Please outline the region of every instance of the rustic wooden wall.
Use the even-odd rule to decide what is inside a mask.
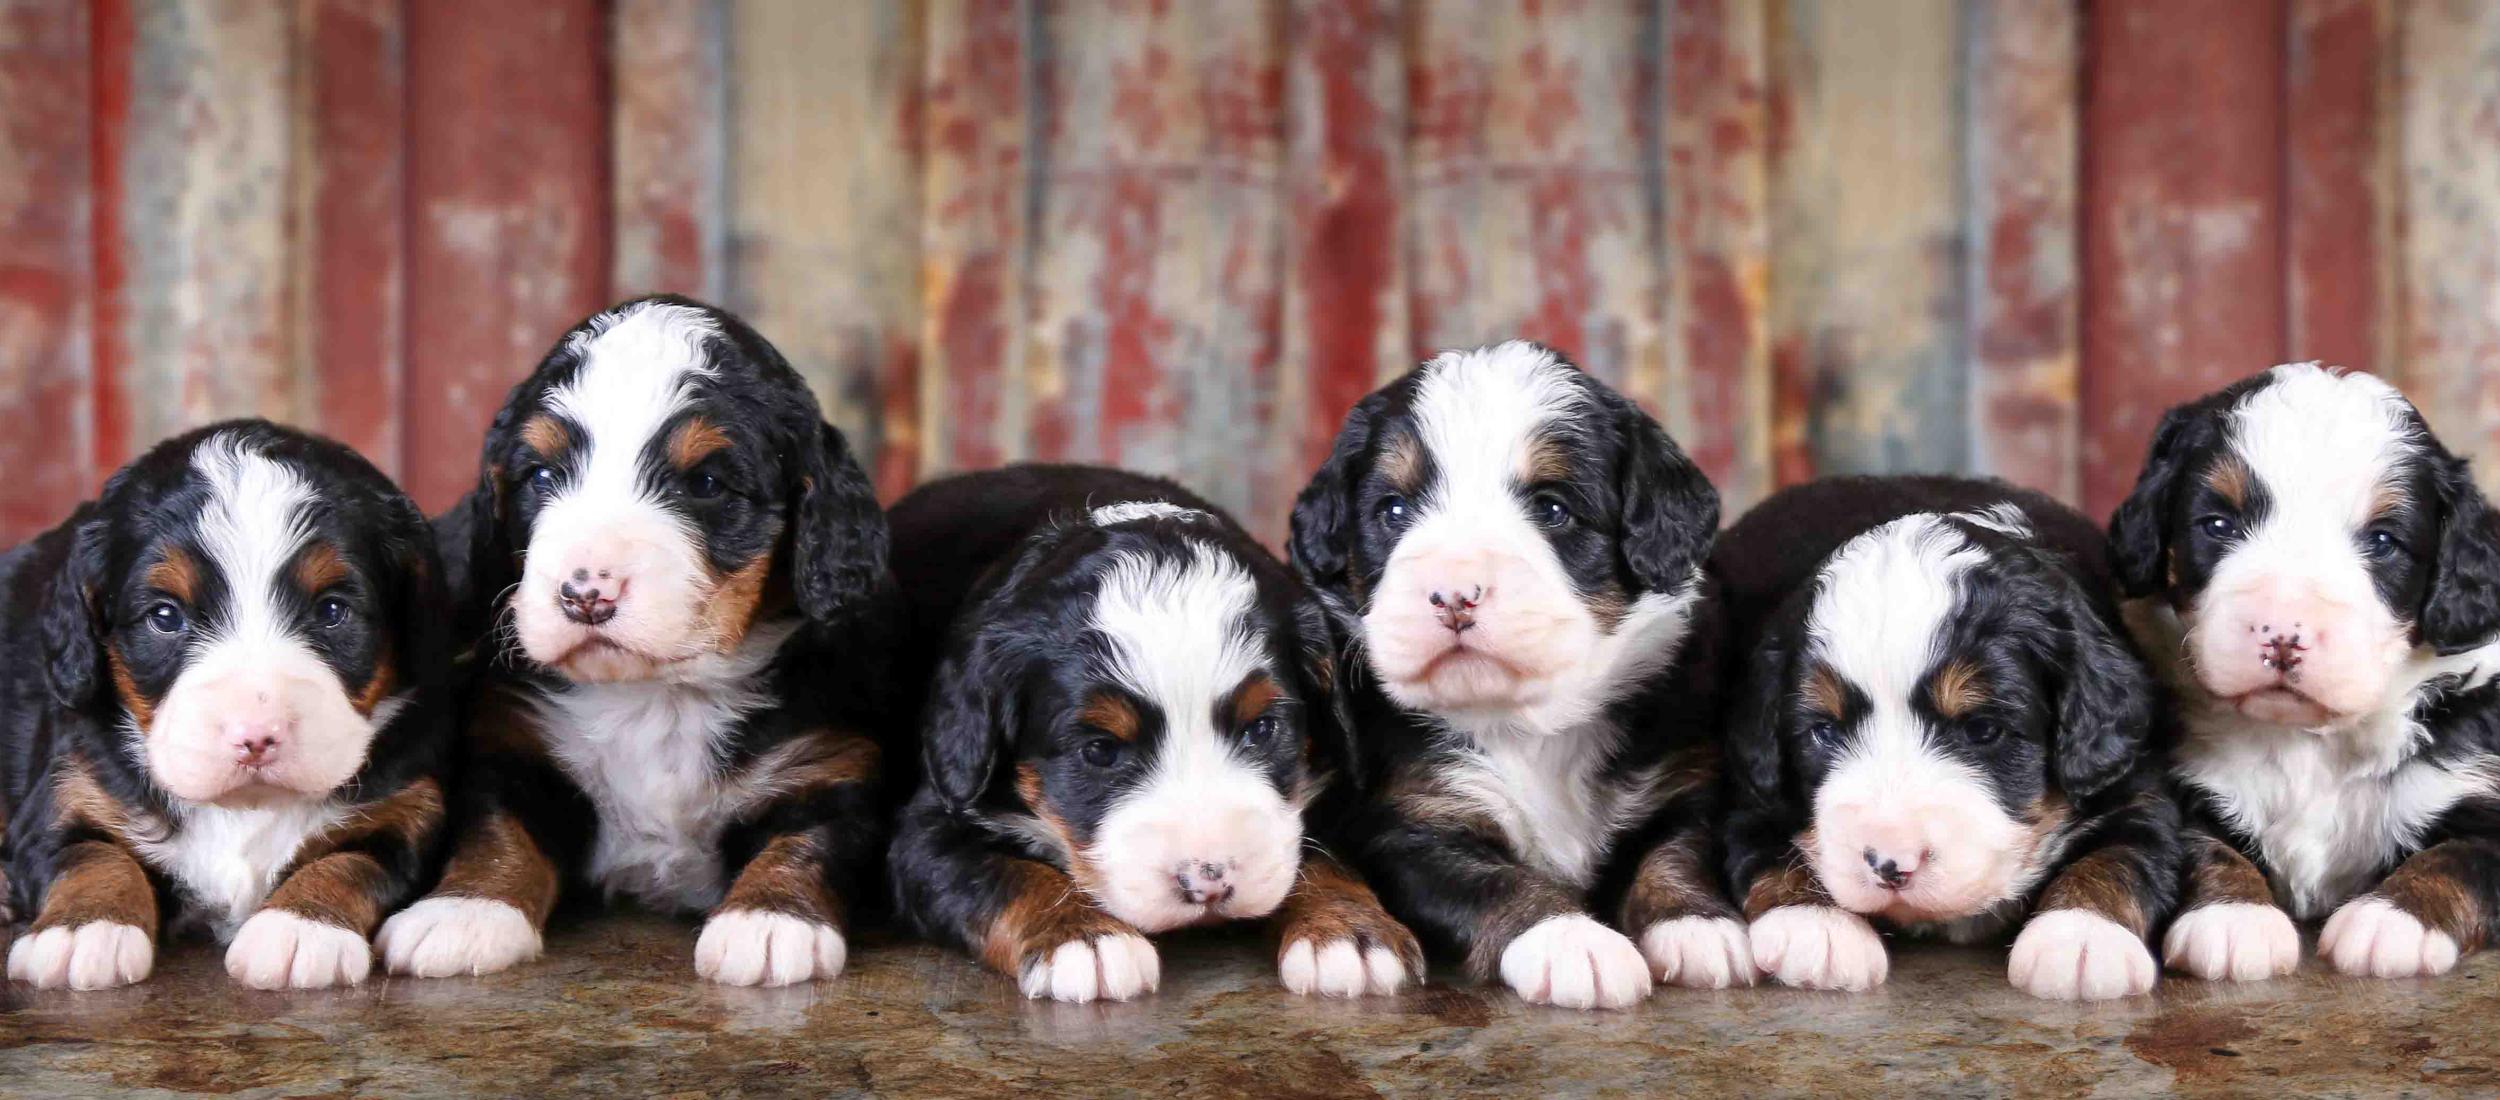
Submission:
[[[2103,511],[2123,492],[2160,408],[2273,361],[2317,357],[2391,374],[2455,444],[2500,460],[2500,4],[2455,0],[733,0],[0,0],[0,416],[0,537],[50,524],[142,445],[185,424],[253,412],[313,425],[363,448],[436,507],[467,484],[486,412],[564,326],[621,295],[675,288],[740,308],[792,354],[893,494],[934,473],[1022,458],[1094,458],[1179,474],[1271,532],[1351,400],[1435,348],[1521,334],[1557,344],[1661,414],[1738,505],[1823,471],[1993,470]]]

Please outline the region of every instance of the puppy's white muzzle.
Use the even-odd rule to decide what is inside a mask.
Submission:
[[[639,501],[611,514],[593,515],[585,500],[563,500],[550,505],[537,521],[522,580],[512,599],[514,630],[524,651],[534,661],[584,683],[647,678],[655,667],[703,653],[713,644],[700,605],[708,586],[694,536],[658,506]]]
[[[2210,586],[2191,620],[2191,650],[2197,680],[2209,693],[2260,721],[2311,728],[2327,726],[2342,717],[2368,712],[2381,705],[2395,671],[2410,650],[2404,629],[2363,584],[2331,583],[2319,578],[2264,571]]]
[[[318,796],[345,784],[362,766],[374,731],[373,722],[355,708],[336,676],[307,653],[271,655],[259,663],[238,659],[214,662],[224,667],[196,668],[180,677],[159,708],[145,738],[149,770],[160,787],[179,798],[200,803],[257,802],[271,796]]]
[[[1149,796],[1107,814],[1091,850],[1103,906],[1112,915],[1148,933],[1207,922],[1258,918],[1273,912],[1286,897],[1299,867],[1302,828],[1299,812],[1269,788],[1258,786],[1209,804]]]
[[[1570,586],[1550,548],[1515,516],[1503,523],[1467,524],[1449,516],[1435,516],[1410,531],[1393,554],[1364,619],[1366,652],[1392,698],[1409,707],[1440,711],[1527,707],[1544,702],[1559,677],[1590,660],[1600,636],[1596,621]]]

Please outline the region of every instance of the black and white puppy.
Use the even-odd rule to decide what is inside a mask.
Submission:
[[[935,481],[899,501],[892,512],[896,568],[914,623],[905,679],[931,684],[924,722],[925,784],[907,806],[890,863],[899,911],[923,936],[977,956],[1037,998],[1126,1000],[1157,987],[1160,963],[1147,935],[1189,925],[1277,916],[1282,981],[1296,993],[1387,994],[1421,975],[1420,948],[1360,881],[1323,853],[1304,854],[1303,807],[1345,762],[1345,728],[1331,697],[1334,651],[1325,614],[1290,573],[1220,510],[1168,481],[1094,467],[1023,466]]]
[[[2170,413],[2159,426],[2140,480],[2110,524],[2112,553],[2130,600],[2128,620],[2181,699],[2184,733],[2173,767],[2186,790],[2191,837],[2189,893],[2167,940],[2170,965],[2205,978],[2263,979],[2295,969],[2300,943],[2290,918],[2327,917],[2318,952],[2344,974],[2390,977],[2439,974],[2486,941],[2500,902],[2500,614],[2500,525],[2460,459],[2445,449],[2401,394],[2380,379],[2302,364],[2277,367]]]
[[[1761,970],[1792,986],[1862,990],[1884,981],[1889,963],[1877,926],[1969,943],[2021,926],[2008,967],[2013,984],[2039,997],[2097,999],[2149,992],[2159,971],[2146,940],[2170,912],[2178,890],[2177,812],[2156,750],[2157,684],[2123,637],[2098,526],[2052,499],[1992,482],[1939,478],[1837,478],[1777,493],[1723,534],[1712,558],[1727,600],[1732,645],[1747,656],[1743,686],[1730,708],[1728,756],[1732,790],[1726,845],[1730,881],[1751,920],[1752,956]]]
[[[1719,516],[1716,491],[1659,426],[1629,401],[1539,345],[1515,342],[1441,355],[1359,402],[1293,514],[1290,555],[1358,649],[1345,688],[1367,760],[1366,795],[1327,825],[1397,916],[1481,981],[1497,975],[1527,1000],[1576,1007],[1631,1005],[1661,980],[1708,987],[1751,982],[1743,928],[1718,884],[1711,827],[1717,772],[1714,606],[1701,565]]]
[[[466,766],[450,864],[432,894],[389,921],[378,940],[393,971],[426,976],[493,972],[538,955],[545,922],[563,890],[583,888],[667,911],[709,912],[693,956],[700,975],[726,984],[786,984],[835,975],[845,963],[847,911],[873,883],[887,830],[877,737],[893,605],[885,523],[865,476],[798,376],[763,338],[733,315],[678,297],[636,299],[590,318],[563,337],[497,414],[485,441],[479,485],[441,528],[456,541],[466,589],[492,616],[466,734]]]
[[[8,950],[7,976],[42,987],[110,988],[147,977],[162,933],[194,927],[228,940],[226,964],[234,979],[262,989],[357,984],[370,972],[373,929],[418,886],[444,820],[443,768],[452,726],[442,677],[449,661],[436,550],[422,514],[383,475],[344,447],[256,420],[199,429],[159,445],[109,479],[100,497],[60,526],[0,557],[0,809],[5,809],[5,907],[34,919]]]

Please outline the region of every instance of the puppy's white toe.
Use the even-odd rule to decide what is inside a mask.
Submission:
[[[2083,910],[2061,909],[2035,915],[2016,938],[2008,963],[2009,980],[2018,988],[2037,997],[2062,1000],[2101,1000],[2148,993],[2156,982],[2158,967],[2144,941],[2123,926],[2099,914]]]
[[[2165,937],[2163,953],[2169,968],[2206,980],[2261,981],[2293,973],[2297,969],[2300,950],[2299,934],[2289,915],[2271,904],[2229,902],[2198,906],[2174,920]]]
[[[232,979],[256,989],[311,989],[358,985],[370,974],[373,948],[363,935],[353,930],[279,909],[262,909],[247,920],[229,945],[224,962]]]
[[[508,903],[484,898],[444,896],[423,899],[385,921],[376,938],[386,967],[394,973],[423,977],[490,974],[538,957],[542,949],[541,934],[524,913]]]
[[[1159,960],[1152,944],[1141,936],[1125,932],[1066,942],[1028,964],[1019,982],[1027,997],[1085,1004],[1100,999],[1127,1001],[1159,986]]]
[[[2318,952],[2342,973],[2353,976],[2387,978],[2433,976],[2446,973],[2455,966],[2461,952],[2454,938],[2425,924],[2385,898],[2367,894],[2346,903],[2331,916],[2321,931]]]
[[[1836,907],[1802,905],[1774,908],[1752,923],[1748,931],[1753,962],[1759,971],[1784,984],[1814,989],[1865,991],[1881,984],[1888,975],[1888,957],[1880,935],[1863,916]]]
[[[7,963],[7,977],[45,989],[97,990],[129,985],[145,979],[152,971],[154,946],[152,938],[137,926],[111,921],[94,921],[72,927],[55,927],[18,938],[10,947]]]
[[[1620,933],[1583,914],[1549,917],[1512,940],[1504,949],[1498,968],[1502,979],[1527,1002],[1577,1009],[1630,1007],[1649,995],[1653,987],[1649,964],[1638,947]]]
[[[1288,991],[1298,994],[1340,998],[1394,994],[1408,982],[1407,968],[1394,951],[1384,947],[1365,947],[1353,937],[1323,941],[1299,939],[1288,945],[1279,957],[1279,976]]]
[[[698,938],[694,963],[700,977],[723,984],[745,986],[782,986],[837,976],[845,965],[847,948],[843,934],[834,926],[784,914],[755,910],[730,910],[715,915],[706,922]]]
[[[1713,990],[1754,983],[1756,977],[1745,924],[1730,918],[1693,916],[1657,922],[1644,932],[1639,943],[1658,983]]]

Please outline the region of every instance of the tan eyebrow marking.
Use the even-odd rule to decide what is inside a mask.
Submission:
[[[1079,722],[1123,741],[1134,741],[1138,735],[1141,721],[1133,705],[1126,698],[1107,692],[1096,692],[1078,713]]]
[[[1956,660],[1940,669],[1931,683],[1931,693],[1938,712],[1946,718],[1961,718],[1976,711],[1987,702],[1988,696],[1977,668],[1968,662]]]
[[[151,566],[143,580],[153,588],[186,603],[195,602],[198,589],[199,576],[197,565],[187,552],[178,547],[168,547],[158,562]]]
[[[1549,435],[1540,435],[1532,441],[1526,452],[1521,472],[1522,484],[1532,485],[1569,480],[1572,471],[1569,453],[1559,440]]]
[[[296,559],[294,576],[299,589],[308,594],[318,594],[346,580],[350,571],[335,546],[327,542],[314,542],[306,547]]]
[[[2204,479],[2208,487],[2236,508],[2244,509],[2247,505],[2253,475],[2242,458],[2236,455],[2224,455],[2205,471]]]
[[[2413,499],[2405,486],[2393,479],[2383,479],[2373,486],[2369,517],[2373,522],[2387,519],[2407,512],[2413,504]]]
[[[1803,690],[1803,697],[1808,706],[1819,712],[1835,718],[1845,717],[1847,691],[1839,676],[1827,665],[1818,663],[1808,677]]]
[[[667,448],[668,457],[672,467],[681,471],[690,469],[706,457],[729,448],[733,444],[726,432],[705,418],[695,417],[685,421],[672,431]]]
[[[532,417],[522,425],[518,436],[522,442],[541,457],[555,457],[571,447],[571,433],[562,422],[550,415],[542,413]]]
[[[1265,713],[1282,694],[1274,680],[1263,670],[1247,675],[1233,694],[1232,709],[1235,728],[1245,726]]]
[[[1422,459],[1419,442],[1412,435],[1401,434],[1389,444],[1380,457],[1378,467],[1384,480],[1402,495],[1412,495],[1421,489]]]

